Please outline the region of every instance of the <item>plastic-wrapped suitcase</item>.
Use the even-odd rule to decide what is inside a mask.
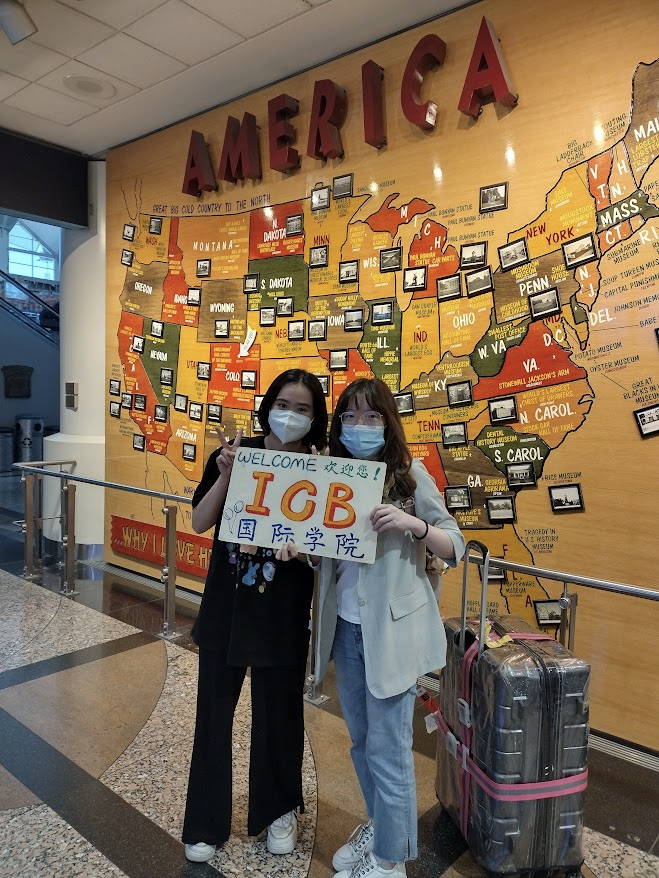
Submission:
[[[582,836],[587,769],[588,721],[590,665],[574,656],[556,640],[513,616],[485,616],[489,556],[486,546],[472,540],[465,551],[475,548],[482,556],[481,618],[466,618],[469,562],[464,563],[461,619],[446,619],[447,661],[440,680],[436,790],[439,800],[461,830],[475,858],[491,875],[522,876],[579,875],[583,863]]]

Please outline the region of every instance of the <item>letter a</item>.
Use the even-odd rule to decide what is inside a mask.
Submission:
[[[485,99],[493,95],[495,100],[508,107],[514,107],[517,103],[518,97],[511,84],[504,58],[499,46],[499,41],[491,23],[487,18],[483,17],[468,70],[458,108],[462,112],[477,119]]]
[[[199,197],[203,191],[215,191],[217,187],[211,164],[207,145],[201,133],[193,130],[191,134],[182,190],[184,194]]]

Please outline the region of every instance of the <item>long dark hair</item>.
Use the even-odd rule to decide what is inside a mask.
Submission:
[[[271,408],[283,387],[288,384],[302,384],[310,390],[313,401],[313,415],[311,429],[301,441],[308,446],[315,446],[319,451],[324,449],[327,443],[327,434],[328,420],[326,400],[321,384],[316,376],[304,370],[298,369],[289,369],[277,376],[265,393],[258,411],[258,418],[263,431],[266,436],[270,433],[269,416]]]
[[[406,499],[413,495],[416,485],[415,480],[411,473],[411,456],[406,442],[400,416],[393,395],[385,383],[378,379],[359,378],[347,386],[338,399],[332,420],[329,437],[330,454],[334,456],[348,457],[352,456],[340,440],[341,428],[340,416],[349,408],[351,402],[360,396],[364,397],[369,407],[383,415],[385,423],[384,437],[385,441],[380,457],[387,467],[387,475],[385,483],[385,495],[392,499]]]

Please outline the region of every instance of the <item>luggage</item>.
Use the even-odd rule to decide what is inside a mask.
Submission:
[[[485,616],[489,555],[487,548],[476,540],[467,543],[466,558],[473,547],[482,555],[481,618],[466,618],[469,561],[464,561],[462,617],[445,621],[448,659],[440,677],[436,790],[439,800],[461,830],[477,862],[492,875],[522,876],[578,875],[583,862],[582,837],[587,769],[589,690],[590,667],[552,638],[513,616]]]

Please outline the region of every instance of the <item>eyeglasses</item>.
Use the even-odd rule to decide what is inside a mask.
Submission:
[[[369,426],[379,426],[384,423],[384,419],[381,413],[373,411],[362,413],[350,410],[340,414],[341,423],[345,426],[361,424]]]

